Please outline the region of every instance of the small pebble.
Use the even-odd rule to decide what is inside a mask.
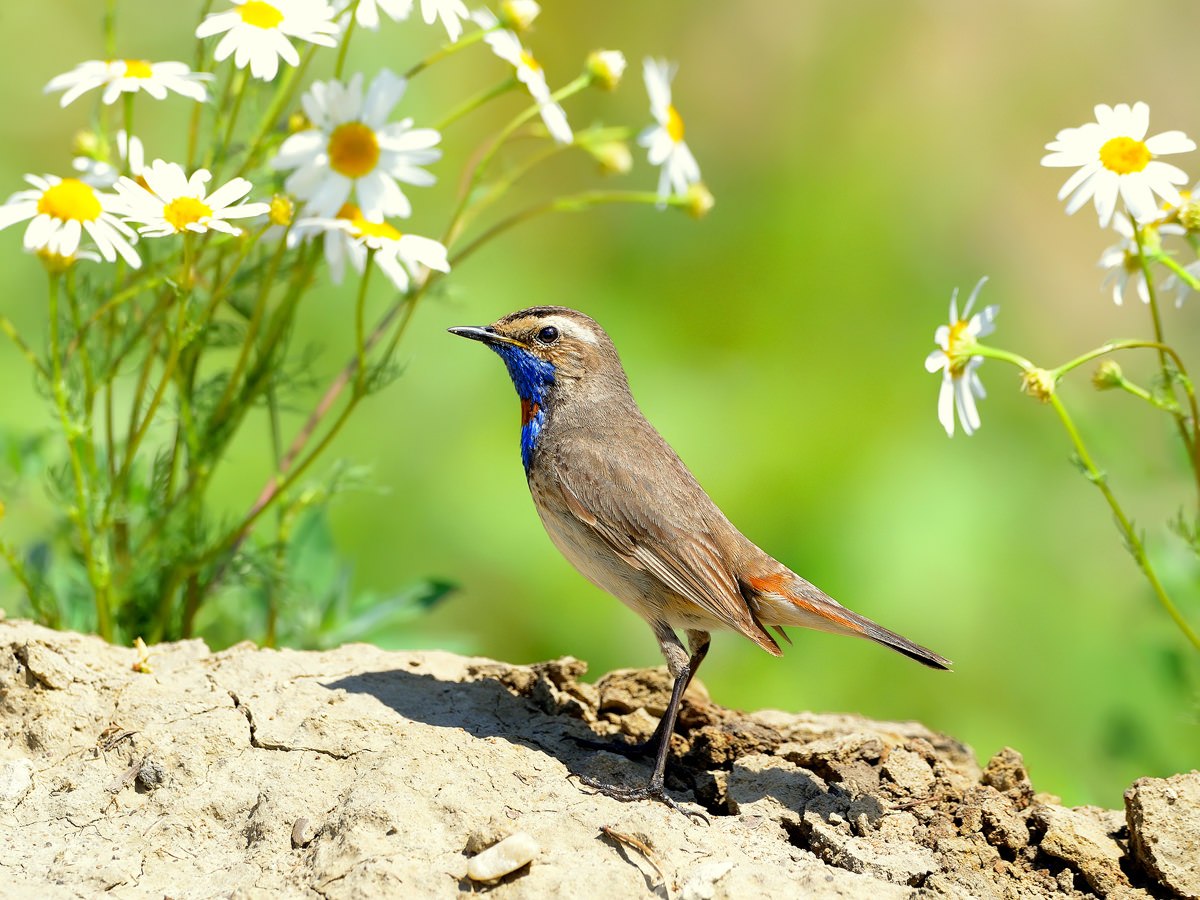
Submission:
[[[531,862],[540,850],[534,839],[524,832],[516,832],[473,857],[468,863],[467,876],[474,881],[494,881],[519,869]]]
[[[311,842],[313,835],[313,831],[310,821],[307,817],[299,817],[294,824],[291,835],[291,843],[293,848],[297,849],[305,847]]]

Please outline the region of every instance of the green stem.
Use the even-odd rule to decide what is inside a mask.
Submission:
[[[402,75],[406,80],[410,80],[418,74],[436,63],[482,40],[485,35],[494,29],[480,30],[462,35],[456,43],[447,43],[429,56],[415,64]]]
[[[355,309],[356,347],[357,367],[355,389],[355,393],[361,393],[365,390],[367,369],[366,362],[366,351],[364,328],[365,304],[373,262],[376,251],[369,248],[360,280]]]
[[[26,592],[37,621],[51,628],[61,628],[61,622],[52,598],[44,598],[42,589],[29,575],[24,563],[13,548],[6,541],[0,540],[0,556],[4,557],[13,575]],[[48,599],[48,603],[42,602]]]
[[[450,259],[451,268],[458,265],[483,245],[517,225],[544,214],[556,212],[578,212],[604,205],[620,203],[641,204],[655,206],[661,202],[656,192],[624,191],[588,191],[542,202],[516,212],[494,224],[468,243]],[[981,347],[979,355],[997,355],[1012,362],[1014,355]],[[685,195],[667,197],[667,205],[686,206],[688,201]]]
[[[247,92],[246,87],[249,75],[247,69],[236,69],[232,75],[230,81],[233,98],[232,108],[226,116],[226,127],[211,163],[206,167],[213,171],[216,183],[220,183],[217,173],[229,157],[236,125],[244,98]]]
[[[452,124],[485,104],[515,88],[519,83],[514,76],[503,81],[470,97],[450,112],[441,120],[432,127],[441,134]]]
[[[1077,456],[1089,479],[1100,490],[1112,512],[1136,562],[1149,582],[1160,603],[1196,650],[1200,651],[1200,637],[1183,618],[1167,594],[1152,565],[1143,545],[1132,524],[1109,487],[1106,476],[1095,465],[1077,429],[1057,393],[1050,393],[1049,400],[1060,419],[1074,447]]]
[[[106,57],[110,60],[115,59],[117,51],[116,32],[117,10],[117,0],[106,0],[103,21],[104,44]]]
[[[20,335],[13,324],[7,317],[0,315],[0,330],[11,340],[18,350],[43,378],[49,380],[51,376],[49,371]]]
[[[1154,256],[1153,261],[1159,262],[1171,270],[1178,277],[1182,280],[1193,290],[1200,290],[1200,279],[1198,279],[1183,266],[1168,254],[1164,253]]]
[[[276,122],[281,112],[292,100],[296,86],[302,78],[313,58],[318,47],[316,44],[310,46],[303,56],[299,67],[287,67],[280,79],[274,96],[267,110],[261,118],[253,139],[248,146],[245,158],[235,175],[243,176],[257,161],[263,150],[266,139]]]
[[[78,429],[72,418],[68,393],[62,369],[62,349],[59,331],[58,276],[49,278],[49,304],[50,346],[52,381],[52,391],[66,442],[75,492],[75,507],[69,514],[76,526],[86,569],[93,588],[97,619],[97,633],[108,642],[113,636],[109,591],[108,565],[96,548],[99,542],[93,531],[91,515],[91,499],[78,446]]]
[[[189,124],[187,150],[188,168],[189,172],[194,169],[198,144],[201,118],[205,104],[193,103]],[[197,38],[194,59],[193,71],[203,71],[206,57],[204,39]],[[205,0],[201,10],[198,22],[203,22],[210,12],[215,0]]]
[[[1197,486],[1197,497],[1200,504],[1200,408],[1193,383],[1180,356],[1171,346],[1160,341],[1119,340],[1108,342],[1093,350],[1062,364],[1050,373],[1056,382],[1072,369],[1105,355],[1122,350],[1143,348],[1156,350],[1162,360],[1170,359],[1178,373],[1172,382],[1182,384],[1188,403],[1189,415],[1185,415],[1177,402],[1173,390],[1169,395],[1171,402],[1170,406],[1150,400],[1155,406],[1166,410],[1174,416],[1190,460]],[[1188,426],[1189,418],[1191,431],[1189,435]]]
[[[443,244],[448,246],[455,241],[465,226],[464,218],[473,196],[476,187],[499,150],[518,129],[539,113],[540,107],[535,103],[510,121],[495,137],[472,170],[470,177],[466,179],[460,193],[459,200],[452,214]],[[580,76],[551,96],[557,101],[586,88],[591,82],[590,76],[585,74]]]
[[[361,0],[355,0],[347,10],[348,20],[344,34],[341,39],[334,74],[336,79],[341,81],[349,47],[357,22],[357,9]]]

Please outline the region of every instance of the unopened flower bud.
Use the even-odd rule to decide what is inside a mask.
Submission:
[[[626,67],[626,60],[623,53],[618,50],[597,50],[589,54],[586,63],[586,70],[596,84],[606,90],[615,90],[619,83]]]
[[[1047,370],[1039,368],[1035,368],[1022,373],[1022,390],[1029,395],[1043,403],[1048,403],[1055,390],[1055,380],[1052,373]]]
[[[274,225],[286,227],[291,224],[294,218],[295,208],[293,202],[287,195],[277,194],[270,199],[268,213],[270,222]]]
[[[73,255],[63,255],[44,247],[36,249],[36,254],[46,271],[52,275],[62,275],[77,261]]]
[[[606,175],[625,174],[629,172],[633,165],[633,157],[629,145],[623,141],[608,141],[596,144],[587,144],[587,148],[597,162],[601,173]]]
[[[684,208],[691,217],[701,219],[709,213],[715,204],[715,198],[701,181],[690,185],[686,195],[687,202]]]
[[[1200,231],[1200,202],[1193,201],[1189,201],[1181,207],[1178,214],[1180,223],[1184,227],[1190,231]]]
[[[1122,370],[1118,363],[1112,360],[1104,360],[1096,369],[1092,377],[1092,383],[1096,390],[1107,390],[1121,387],[1124,380]]]
[[[295,111],[289,115],[286,124],[288,134],[294,134],[312,128],[312,123],[302,111]]]
[[[500,21],[503,26],[517,32],[525,31],[530,27],[541,11],[539,4],[533,0],[504,0],[500,8]]]
[[[76,156],[80,156],[92,159],[101,159],[103,147],[99,137],[95,132],[89,129],[84,129],[75,133],[72,140],[72,153]]]

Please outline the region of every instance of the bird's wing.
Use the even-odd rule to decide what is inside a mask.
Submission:
[[[572,512],[628,564],[655,577],[662,585],[700,610],[736,629],[776,656],[782,654],[778,646],[753,615],[710,532],[709,523],[732,528],[672,452],[670,459],[648,460],[642,457],[637,468],[619,465],[611,456],[596,454],[593,465],[558,467],[557,479],[564,501]],[[714,524],[706,521],[715,514],[720,520]]]

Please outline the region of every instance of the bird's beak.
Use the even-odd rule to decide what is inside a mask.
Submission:
[[[501,344],[523,347],[525,346],[518,341],[498,333],[490,326],[460,326],[447,329],[449,333],[490,345]]]

